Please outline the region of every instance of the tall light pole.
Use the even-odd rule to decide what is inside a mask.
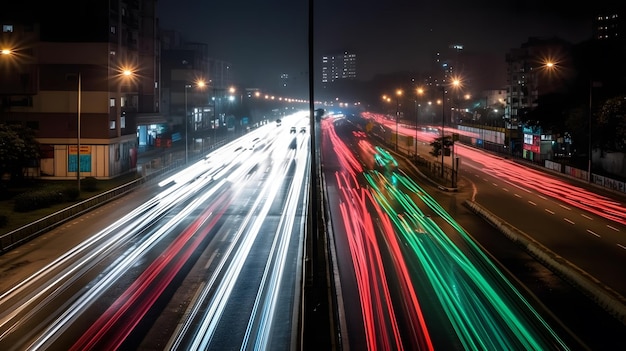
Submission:
[[[79,71],[78,75],[77,96],[77,186],[79,194],[81,190],[80,177],[80,149],[81,145],[80,141],[81,137],[81,94],[82,90],[81,83],[81,74]]]
[[[189,84],[185,84],[184,89],[185,116],[184,118],[185,134],[185,164],[189,163],[188,162],[188,116],[189,118],[188,111],[188,95],[187,90],[195,86],[201,88],[205,86],[205,82],[203,80],[199,80],[194,83],[194,85]]]
[[[442,91],[442,116],[441,137],[441,143],[440,147],[441,157],[441,177],[444,178],[444,142],[445,114],[445,87],[443,86],[441,87]]]
[[[399,124],[399,99],[403,92],[402,90],[398,89],[396,92],[396,130],[395,151],[398,152],[398,142],[399,136],[398,132],[399,132],[398,128]]]
[[[185,164],[189,163],[188,162],[188,103],[187,92],[188,88],[192,88],[190,84],[185,84],[184,88],[184,92],[185,114],[184,118],[185,136]]]
[[[415,157],[417,160],[417,153],[418,149],[417,144],[418,132],[419,112],[419,103],[418,99],[420,95],[422,95],[424,91],[423,90],[422,88],[418,88],[416,92],[417,92],[416,105],[416,116],[415,135],[415,142],[414,140],[415,146]]]
[[[601,87],[601,82],[594,82],[590,73],[589,91],[589,95],[588,118],[588,130],[589,136],[588,145],[589,143],[588,150],[588,182],[592,182],[592,150],[593,152],[592,145],[592,114],[593,110],[592,107],[593,87]]]

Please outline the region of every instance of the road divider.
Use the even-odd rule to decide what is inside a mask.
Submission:
[[[539,261],[548,268],[582,291],[605,310],[624,324],[626,324],[626,299],[617,292],[604,284],[583,270],[550,250],[525,233],[500,218],[474,201],[467,200],[463,203],[475,213],[480,216],[496,228],[508,238],[520,246],[524,248],[526,252]]]

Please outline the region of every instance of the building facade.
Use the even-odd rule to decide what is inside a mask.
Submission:
[[[3,123],[21,123],[33,129],[42,149],[38,176],[56,179],[74,179],[81,177],[112,178],[135,169],[137,152],[137,125],[159,119],[160,72],[155,0],[97,0],[86,2],[71,0],[60,5],[26,0],[7,5],[0,14],[1,33],[0,44],[7,54],[1,56],[0,65],[3,78],[0,82],[2,107],[0,117]]]

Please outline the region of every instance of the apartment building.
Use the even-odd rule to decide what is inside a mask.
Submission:
[[[72,0],[51,3],[27,0],[5,4],[0,15],[0,45],[5,54],[0,56],[0,94],[1,98],[0,119],[2,123],[20,123],[33,129],[41,147],[41,157],[37,175],[43,178],[62,179],[74,179],[81,177],[112,178],[135,169],[138,143],[138,125],[164,122],[159,112],[160,80],[159,45],[155,10],[156,0],[100,0],[82,1]]]

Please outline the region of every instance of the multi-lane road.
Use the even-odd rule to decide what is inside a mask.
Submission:
[[[215,349],[300,349],[301,345],[302,301],[305,279],[307,223],[310,177],[309,121],[305,113],[283,118],[282,123],[263,126],[195,161],[186,169],[171,174],[61,226],[0,257],[0,348],[4,350],[71,349],[202,350]],[[338,349],[569,349],[600,348],[625,342],[624,327],[592,301],[463,205],[467,200],[477,203],[620,293],[624,291],[620,271],[625,256],[620,233],[625,232],[621,203],[556,178],[459,145],[455,151],[461,160],[459,192],[445,192],[430,184],[407,159],[369,138],[357,121],[329,118],[319,122],[320,145],[329,234],[332,293],[337,320],[329,322],[338,336]]]
[[[625,197],[558,174],[540,170],[530,164],[520,163],[457,143],[453,154],[460,159],[458,192],[447,193],[433,190],[433,194],[468,230],[479,243],[508,269],[564,322],[573,333],[579,336],[593,349],[602,349],[625,342],[624,309],[624,260],[626,256],[624,235]],[[439,163],[441,159],[430,156],[430,142],[441,134],[434,128],[425,128],[416,132],[413,127],[400,125],[399,134],[407,136],[418,136],[418,153]],[[471,203],[498,219],[493,223],[499,230],[482,226],[474,220],[472,211],[467,211],[466,203]],[[391,120],[372,115],[372,120],[393,131],[396,126]],[[413,151],[413,146],[405,146],[398,155],[400,160]],[[502,227],[515,229],[517,237],[507,237],[502,231]],[[404,162],[404,169],[412,169],[410,162]],[[446,134],[455,132],[454,128],[446,128]],[[444,162],[450,165],[450,157],[445,156]],[[425,184],[431,183],[423,178]]]
[[[289,127],[277,129],[273,124],[254,131],[202,158],[189,167],[62,226],[0,257],[0,350],[177,349],[192,350],[257,349],[294,349],[298,342],[303,248],[310,168],[308,133],[290,133]],[[307,124],[298,116],[292,116],[289,121]]]

